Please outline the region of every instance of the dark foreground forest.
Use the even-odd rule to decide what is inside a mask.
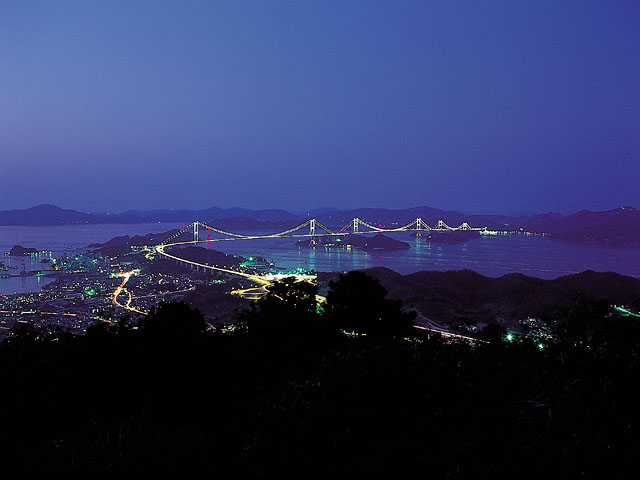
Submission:
[[[508,336],[497,325],[485,328],[474,343],[452,341],[412,327],[413,315],[404,311],[399,301],[388,300],[378,282],[354,271],[331,284],[325,307],[318,311],[314,285],[284,281],[275,285],[268,297],[240,316],[231,329],[207,329],[201,314],[182,303],[164,304],[138,322],[121,319],[94,325],[82,336],[55,329],[37,331],[25,326],[15,331],[0,346],[0,373],[2,377],[0,447],[3,469],[27,476],[83,475],[91,479],[135,474],[158,478],[197,478],[234,475],[271,476],[353,475],[418,473],[425,478],[529,477],[553,472],[565,477],[624,478],[640,453],[638,436],[640,319],[616,314],[610,305],[576,294],[560,305],[550,323],[555,339],[545,344]]]

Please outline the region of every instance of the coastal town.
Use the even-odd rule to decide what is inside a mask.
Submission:
[[[0,295],[0,339],[16,328],[33,328],[52,327],[80,333],[95,322],[110,322],[120,317],[146,313],[161,301],[181,300],[189,293],[193,294],[198,287],[210,287],[223,296],[230,295],[232,290],[245,286],[242,282],[194,271],[164,260],[155,260],[147,256],[145,251],[126,245],[120,245],[118,253],[113,254],[113,245],[109,245],[112,255],[106,255],[104,246],[94,246],[72,256],[64,255],[57,258],[51,256],[51,252],[38,251],[32,248],[19,246],[13,248],[9,255],[18,257],[39,256],[42,267],[37,270],[27,270],[23,266],[21,272],[11,273],[11,269],[3,263],[0,267],[5,276],[39,276],[43,285],[39,291]],[[253,258],[249,261],[237,256],[229,256],[233,267],[255,272],[260,266]],[[231,302],[235,306],[244,305],[248,302],[235,297]],[[220,315],[210,316],[206,319],[211,322],[218,321]]]

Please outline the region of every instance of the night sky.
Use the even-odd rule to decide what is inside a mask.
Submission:
[[[70,1],[32,2],[17,0],[0,2],[0,209],[24,208],[44,202],[85,211],[167,208],[243,207],[300,210],[321,206],[402,208],[423,205],[472,213],[574,212],[583,208],[598,210],[640,204],[640,1],[418,1],[210,2]]]

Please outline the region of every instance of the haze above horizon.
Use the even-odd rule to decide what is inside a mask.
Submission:
[[[279,208],[296,212],[325,205],[346,209],[368,206],[397,209],[423,205],[468,213],[573,212],[583,209],[606,210],[625,205],[640,206],[640,57],[640,4],[633,2],[446,2],[108,2],[15,3],[0,4],[0,153],[1,177],[0,210],[27,208],[44,202],[82,211],[228,208]]]

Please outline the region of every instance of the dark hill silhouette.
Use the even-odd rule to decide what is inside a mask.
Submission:
[[[356,248],[360,248],[365,251],[388,250],[401,250],[410,249],[410,245],[409,243],[397,240],[382,234],[376,234],[372,237],[359,236],[353,235],[348,237],[344,242],[351,244]]]
[[[176,228],[171,230],[159,233],[151,233],[144,235],[136,235],[132,237],[128,235],[120,236],[115,237],[104,243],[98,243],[90,244],[88,247],[96,249],[96,252],[109,256],[119,255],[130,251],[132,246],[155,245],[179,231]]]
[[[14,245],[9,252],[10,257],[11,256],[26,256],[39,253],[38,252],[38,250],[34,248],[30,247],[24,247],[21,245]]]
[[[336,213],[340,211],[341,210],[335,207],[319,207],[309,211],[306,215],[310,216],[311,217],[318,217],[336,212]]]
[[[176,251],[176,255],[182,258],[196,262],[211,265],[216,265],[222,267],[231,267],[239,264],[245,259],[238,256],[227,254],[211,249],[194,246],[185,246]]]
[[[473,315],[480,320],[493,322],[498,316],[512,322],[529,316],[544,318],[551,316],[559,305],[566,301],[576,292],[583,292],[586,297],[596,301],[605,301],[610,304],[634,304],[640,308],[640,279],[609,272],[603,273],[588,271],[551,280],[544,280],[519,274],[510,274],[497,278],[487,277],[470,270],[450,271],[423,271],[404,276],[381,266],[363,271],[378,280],[388,291],[391,298],[401,299],[407,307],[414,308],[427,317],[444,322],[453,322],[465,315]],[[322,282],[334,277],[338,274],[326,274],[321,277]]]

